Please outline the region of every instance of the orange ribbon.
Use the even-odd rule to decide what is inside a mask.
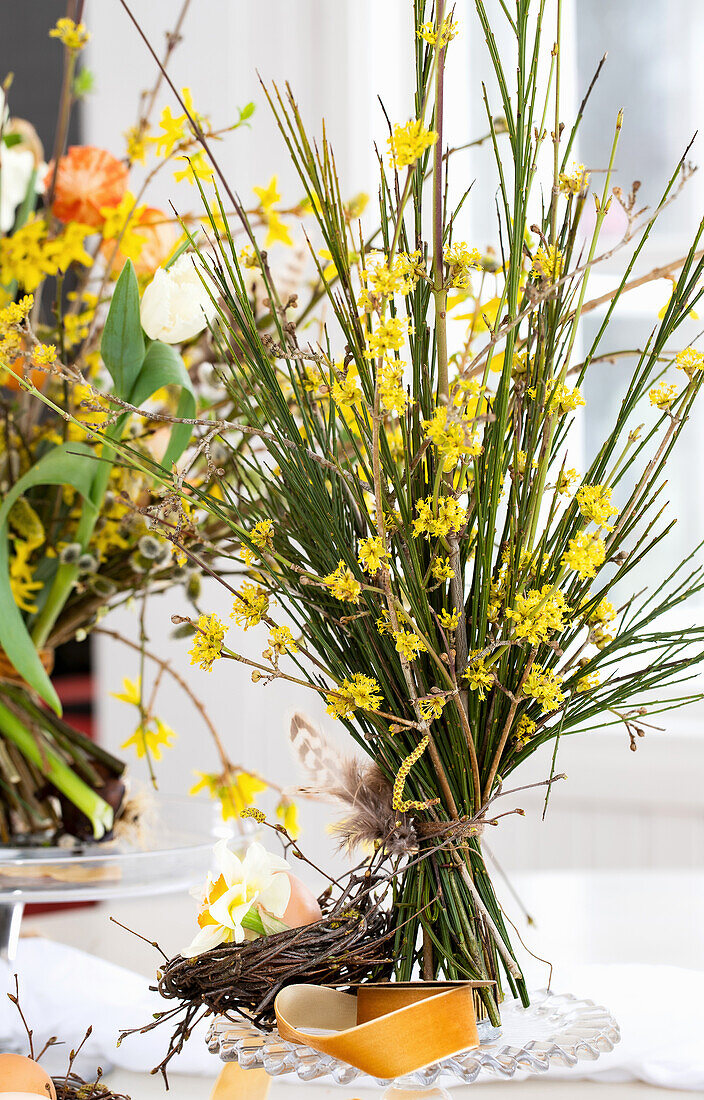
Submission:
[[[305,984],[287,986],[277,996],[274,1004],[279,1036],[286,1041],[307,1046],[355,1067],[369,1076],[384,1079],[400,1077],[475,1046],[479,1045],[473,987],[489,983],[452,982],[362,983],[356,996],[329,988]],[[264,1070],[244,1070],[235,1062],[223,1068],[210,1100],[266,1100],[270,1081]]]
[[[357,997],[328,988],[302,984],[288,986],[277,995],[275,1006],[279,1035],[285,1040],[310,1047],[353,1066],[372,1077],[387,1079],[403,1076],[479,1044],[472,986],[468,983],[390,983],[383,985],[360,985]]]

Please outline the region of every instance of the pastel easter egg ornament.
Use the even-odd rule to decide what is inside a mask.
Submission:
[[[316,922],[322,919],[322,913],[317,899],[307,886],[294,875],[289,873],[287,876],[290,883],[290,893],[288,903],[282,917],[283,923],[290,928],[302,927]]]
[[[37,1063],[30,1058],[10,1053],[0,1054],[0,1100],[25,1100],[25,1098],[40,1096],[52,1100],[56,1100],[56,1091],[53,1083],[47,1072]]]

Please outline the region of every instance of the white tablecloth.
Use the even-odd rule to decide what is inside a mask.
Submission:
[[[704,1092],[704,972],[666,966],[602,964],[558,967],[554,975],[553,988],[585,996],[610,1008],[622,1027],[622,1041],[613,1052],[593,1063],[584,1062],[574,1069],[554,1073],[576,1081],[579,1077],[613,1082],[638,1081],[660,1086]],[[14,988],[13,972],[21,973],[21,1003],[40,1047],[50,1035],[57,1035],[76,1046],[90,1024],[94,1031],[83,1052],[88,1062],[142,1072],[150,1070],[162,1057],[168,1037],[168,1024],[143,1036],[129,1038],[116,1048],[118,1031],[148,1022],[166,1004],[148,988],[147,978],[73,948],[37,937],[21,940],[17,962],[2,975],[7,990]],[[215,1075],[219,1065],[204,1046],[202,1027],[170,1066],[173,1073]],[[11,1003],[3,997],[0,1003],[0,1035],[21,1041],[23,1025]],[[65,1053],[56,1052],[58,1064],[65,1064]]]

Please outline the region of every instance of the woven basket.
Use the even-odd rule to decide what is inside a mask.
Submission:
[[[29,687],[16,670],[3,650],[0,648],[0,683],[7,683],[24,687]],[[44,648],[39,651],[39,656],[43,667],[50,676],[54,667],[54,650],[51,648]]]

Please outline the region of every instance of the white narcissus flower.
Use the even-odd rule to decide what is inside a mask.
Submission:
[[[201,260],[193,253],[184,253],[167,270],[162,267],[158,268],[153,279],[143,293],[140,310],[142,327],[149,338],[171,344],[181,343],[198,335],[215,316],[216,308],[202,280],[210,285],[211,293],[216,294],[215,288]]]
[[[291,893],[291,882],[287,873],[289,866],[283,858],[270,854],[257,841],[251,844],[242,860],[230,850],[226,840],[221,840],[214,846],[215,863],[220,873],[214,878],[210,874],[204,890],[201,894],[201,909],[198,919],[200,930],[188,948],[182,952],[184,958],[191,958],[223,943],[242,943],[246,938],[281,930],[286,927],[281,919],[286,911]]]

